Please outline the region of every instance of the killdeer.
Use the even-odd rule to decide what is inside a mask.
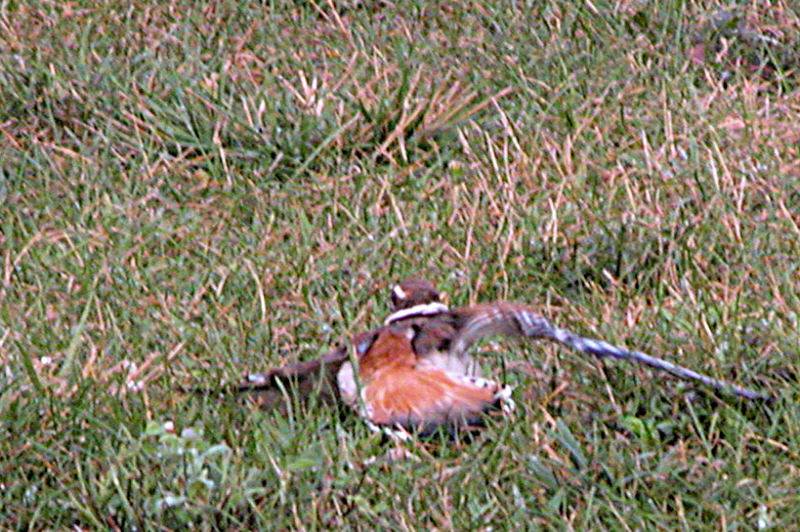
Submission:
[[[771,400],[769,396],[710,377],[670,362],[636,351],[631,351],[600,340],[586,338],[555,326],[528,306],[505,302],[483,304],[450,310],[441,300],[440,294],[430,282],[419,279],[409,279],[394,287],[391,294],[393,310],[381,327],[354,337],[355,365],[350,361],[347,347],[339,347],[318,360],[278,368],[252,378],[241,390],[271,388],[279,378],[296,378],[304,382],[321,373],[335,377],[336,394],[374,428],[388,427],[426,431],[441,425],[459,425],[475,421],[484,411],[497,407],[506,412],[513,410],[510,388],[481,377],[479,366],[467,352],[474,343],[488,336],[501,335],[550,340],[599,358],[612,358],[638,362],[686,380],[695,380],[718,390],[753,400]]]
[[[349,361],[342,365],[337,375],[337,383],[342,400],[357,411],[374,429],[387,428],[391,430],[427,433],[441,426],[455,427],[479,422],[484,412],[498,407],[509,414],[514,408],[510,387],[464,372],[461,367],[441,366],[442,357],[427,358],[415,350],[414,340],[425,335],[425,328],[418,325],[400,325],[392,324],[380,329],[359,358],[357,374]]]

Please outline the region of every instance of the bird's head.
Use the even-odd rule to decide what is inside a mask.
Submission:
[[[392,287],[391,298],[393,311],[402,310],[421,305],[433,303],[441,303],[441,296],[432,283],[424,279],[418,278],[409,278]]]

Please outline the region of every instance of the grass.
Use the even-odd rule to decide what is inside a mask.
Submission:
[[[328,528],[646,528],[787,529],[800,520],[800,326],[800,87],[798,83],[800,12],[793,2],[774,0],[737,6],[716,1],[572,2],[341,3],[140,2],[0,3],[0,436],[0,522],[3,528]],[[533,303],[562,326],[642,350],[779,397],[771,409],[741,403],[630,365],[592,361],[552,346],[499,341],[481,346],[487,368],[517,386],[518,415],[512,420],[496,420],[474,441],[435,439],[411,445],[419,461],[364,467],[387,447],[342,407],[292,400],[286,413],[264,410],[237,398],[196,398],[175,392],[178,386],[218,382],[280,363],[315,357],[341,338],[378,324],[387,311],[390,284],[412,273],[435,279],[454,305],[503,298]]]

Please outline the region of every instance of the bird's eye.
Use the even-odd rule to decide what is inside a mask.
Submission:
[[[392,290],[392,301],[395,305],[399,301],[405,300],[408,296],[406,292],[398,285],[395,285]]]

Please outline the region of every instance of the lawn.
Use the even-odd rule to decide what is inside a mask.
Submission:
[[[32,2],[0,2],[0,529],[330,528],[792,529],[800,520],[800,5],[790,0],[743,2],[698,1],[368,2],[118,1]],[[771,406],[746,403],[630,364],[592,360],[549,344],[499,340],[482,343],[476,352],[489,372],[515,385],[516,416],[492,420],[479,436],[451,441],[442,435],[409,444],[413,460],[366,465],[392,447],[342,407],[288,392],[284,409],[265,410],[246,397],[181,394],[180,388],[235,381],[245,372],[318,356],[342,339],[379,324],[389,310],[389,288],[408,274],[433,279],[455,306],[500,298],[531,303],[562,327],[652,354],[777,397]]]

